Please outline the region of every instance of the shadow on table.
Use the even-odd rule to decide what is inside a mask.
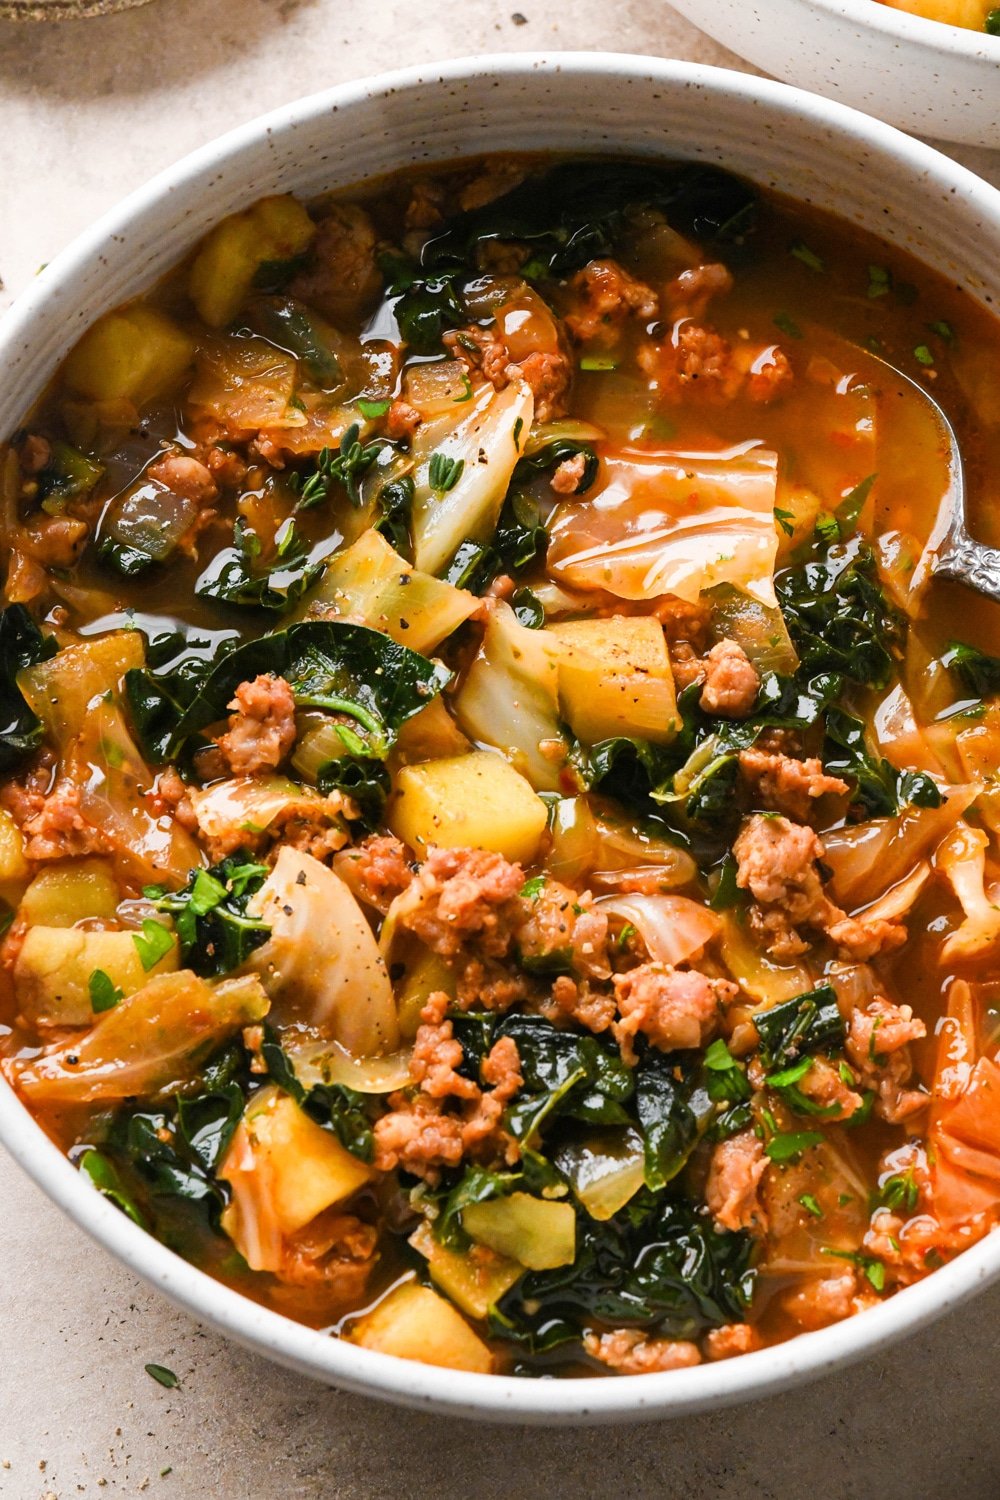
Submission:
[[[227,1365],[238,1389],[253,1390],[253,1429],[268,1453],[286,1455],[269,1473],[269,1496],[311,1500],[336,1494],[467,1500],[725,1500],[869,1500],[932,1500],[961,1493],[964,1500],[996,1497],[1000,1436],[991,1390],[1000,1289],[995,1288],[926,1333],[876,1358],[785,1396],[671,1423],[583,1429],[486,1427],[442,1417],[407,1414],[368,1400],[320,1390],[236,1350]]]
[[[91,19],[44,23],[0,21],[0,90],[25,92],[70,100],[136,95],[215,71],[250,49],[266,46],[269,33],[294,23],[297,16],[327,0],[152,0],[138,9]]]

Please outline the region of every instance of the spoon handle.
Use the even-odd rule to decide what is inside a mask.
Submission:
[[[939,549],[931,565],[932,576],[958,581],[1000,603],[1000,549],[990,547],[974,540],[962,526],[954,526]]]

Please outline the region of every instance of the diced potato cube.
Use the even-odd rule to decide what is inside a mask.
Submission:
[[[89,985],[91,974],[101,969],[116,987],[129,996],[145,986],[153,977],[175,971],[178,966],[177,942],[147,973],[144,969],[131,931],[84,930],[70,927],[34,926],[28,930],[14,968],[15,988],[21,1012],[38,1025],[85,1026],[94,1021]]]
[[[432,1290],[411,1282],[398,1287],[355,1325],[349,1336],[352,1342],[370,1350],[437,1366],[483,1374],[491,1373],[493,1362],[491,1352],[451,1304]]]
[[[250,1169],[267,1192],[271,1212],[282,1235],[293,1235],[326,1209],[351,1197],[374,1176],[372,1168],[345,1149],[335,1135],[312,1120],[290,1096],[270,1087],[258,1093],[247,1107],[241,1129],[245,1134],[245,1142],[235,1138],[218,1175],[232,1181],[240,1170],[245,1170],[243,1154],[248,1144],[251,1156]]]
[[[232,321],[249,295],[258,269],[264,262],[289,260],[303,252],[312,240],[316,227],[303,206],[291,196],[276,196],[260,200],[245,211],[226,218],[204,239],[192,266],[189,278],[189,294],[202,320],[211,327],[220,328]]]
[[[396,788],[389,810],[389,826],[406,844],[423,854],[430,844],[453,848],[481,848],[496,851],[512,861],[529,862],[535,854],[547,821],[547,808],[525,779],[499,755],[477,750],[471,754],[403,767],[396,778]]]
[[[24,854],[24,843],[19,827],[7,810],[0,808],[0,899],[10,906],[16,906],[30,877],[30,868]]]
[[[663,628],[655,618],[643,616],[574,621],[549,627],[547,633],[564,647],[559,664],[559,691],[565,717],[581,740],[590,744],[621,735],[663,743],[675,737],[679,726],[672,673]]]
[[[194,340],[164,314],[140,302],[107,314],[91,327],[69,356],[63,368],[63,378],[69,391],[94,401],[128,400],[138,407],[153,399],[174,392],[191,365],[194,353]]]
[[[489,1310],[524,1273],[524,1267],[514,1260],[500,1255],[483,1245],[479,1245],[466,1252],[451,1250],[436,1239],[425,1219],[409,1239],[411,1246],[427,1259],[432,1280],[463,1311],[473,1318],[485,1319]]]
[[[18,915],[29,927],[67,928],[86,918],[110,919],[114,917],[120,898],[119,889],[110,862],[102,859],[87,858],[44,867],[30,883],[21,902]]]
[[[461,1214],[463,1228],[476,1240],[534,1270],[550,1269],[573,1263],[576,1253],[576,1213],[570,1202],[540,1199],[525,1193],[515,1193],[507,1196],[468,1206]]]

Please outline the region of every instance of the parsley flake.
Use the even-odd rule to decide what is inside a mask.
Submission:
[[[115,1007],[124,997],[124,991],[116,985],[105,971],[98,969],[89,975],[88,985],[91,1008],[96,1015]]]
[[[144,971],[148,972],[172,949],[174,938],[170,931],[160,923],[150,917],[143,921],[141,935],[133,933],[133,941],[140,958]]]

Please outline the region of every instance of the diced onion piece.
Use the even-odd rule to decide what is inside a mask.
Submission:
[[[584,879],[595,866],[598,846],[597,827],[586,796],[559,799],[552,810],[550,826],[551,846],[546,861],[546,867],[553,877],[567,884],[574,884]]]
[[[605,457],[597,483],[583,500],[575,499],[558,506],[551,524],[547,567],[557,582],[573,588],[600,589],[625,599],[642,600],[672,594],[694,604],[703,592],[725,582],[735,585],[764,605],[775,607],[773,572],[777,549],[774,515],[778,455],[767,450],[753,450],[728,459],[674,457],[669,455]]]
[[[31,708],[42,721],[47,733],[61,753],[82,730],[91,704],[119,690],[125,671],[144,666],[145,654],[143,636],[136,630],[120,630],[67,646],[52,657],[18,673],[17,685]]]
[[[478,597],[416,569],[400,556],[376,530],[368,530],[350,547],[334,556],[301,615],[343,616],[377,629],[422,655],[432,651],[481,606]]]
[[[964,912],[965,919],[959,928],[945,939],[940,953],[944,961],[967,959],[988,951],[1000,943],[1000,909],[986,892],[986,852],[989,841],[985,833],[961,821],[937,850],[936,865],[945,873]]]
[[[427,1221],[423,1219],[407,1242],[427,1260],[431,1279],[467,1316],[483,1320],[487,1318],[489,1311],[524,1273],[524,1268],[518,1262],[491,1252],[485,1246],[475,1246],[465,1253],[440,1244]]]
[[[213,839],[222,838],[233,829],[245,830],[249,834],[264,832],[277,818],[287,815],[294,816],[299,809],[306,815],[323,807],[326,801],[320,794],[283,776],[246,776],[220,781],[202,789],[190,788],[189,796],[202,836]]]
[[[772,1005],[809,991],[814,987],[815,980],[810,970],[805,965],[796,963],[778,964],[757,948],[751,940],[744,924],[728,911],[722,915],[721,951],[726,968],[742,989],[756,1001]]]
[[[457,407],[458,421],[452,412],[417,429],[412,447],[416,464],[412,522],[416,567],[433,575],[444,569],[463,541],[486,541],[493,532],[515,466],[520,455],[514,430],[528,432],[535,403],[530,389],[524,382],[513,382],[500,392],[485,386],[467,404]],[[443,492],[431,487],[430,462],[437,453],[463,466],[452,486]]]
[[[953,787],[938,808],[907,807],[898,817],[879,819],[824,833],[824,862],[833,872],[828,888],[834,900],[849,911],[870,903],[906,876],[954,826],[975,797],[977,787]]]
[[[583,1140],[570,1142],[558,1148],[554,1156],[554,1162],[569,1182],[576,1197],[591,1218],[602,1222],[612,1218],[644,1186],[645,1154],[641,1134],[628,1127],[598,1133]]]
[[[470,396],[470,387],[465,367],[460,360],[447,359],[417,364],[406,369],[404,377],[403,399],[417,410],[425,422],[449,413],[456,418],[464,416]]]
[[[373,933],[353,895],[341,878],[311,855],[284,845],[269,877],[248,904],[248,914],[272,928],[269,940],[252,954],[249,963],[277,1004],[279,1018],[308,1023],[357,1058],[370,1057],[395,1051],[399,1038],[396,1010],[388,974]]]
[[[453,706],[460,726],[473,740],[496,747],[525,775],[537,791],[552,791],[560,788],[560,774],[569,750],[562,731],[558,702],[558,674],[559,646],[542,630],[533,630],[521,625],[508,605],[499,603],[490,614],[479,653],[468,670]]]
[[[207,342],[199,351],[195,377],[188,395],[188,403],[195,414],[213,417],[223,425],[231,436],[255,432],[281,421],[286,415],[296,380],[296,360],[260,338],[232,339]],[[299,412],[302,425],[306,418]]]
[[[324,1042],[301,1045],[288,1041],[285,1049],[293,1063],[297,1079],[307,1089],[319,1085],[343,1085],[359,1093],[375,1095],[387,1094],[407,1086],[411,1081],[410,1069],[411,1053],[406,1050],[383,1056],[355,1058],[339,1045]]]
[[[710,607],[712,630],[716,640],[731,640],[741,647],[761,677],[771,673],[790,676],[798,669],[799,661],[779,607],[766,605],[742,591],[727,584],[708,591],[702,601]]]
[[[516,1192],[508,1196],[471,1204],[461,1212],[462,1226],[472,1238],[534,1270],[547,1270],[572,1263],[575,1258],[576,1234],[576,1214],[570,1202],[537,1198],[527,1193]]]
[[[675,967],[692,960],[721,933],[723,924],[718,914],[690,898],[672,895],[620,894],[600,898],[593,904],[607,914],[635,927],[653,962]]]
[[[536,853],[547,822],[547,809],[525,778],[502,758],[488,751],[475,751],[470,754],[404,767],[397,772],[394,794],[386,817],[390,827],[408,845],[423,855],[432,844],[452,848],[477,848],[497,851],[510,861],[530,862]]]
[[[256,977],[249,975],[233,978],[214,986],[187,970],[157,976],[105,1013],[87,1034],[26,1063],[11,1062],[5,1065],[17,1088],[32,1101],[70,1105],[170,1094],[195,1076],[210,1053],[241,1027],[260,1021],[267,1014],[270,1002]]]

